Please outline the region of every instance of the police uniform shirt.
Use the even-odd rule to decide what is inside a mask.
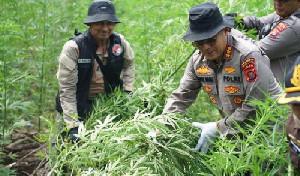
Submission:
[[[185,111],[196,99],[201,87],[208,94],[212,103],[222,112],[221,114],[224,118],[218,121],[220,131],[224,134],[233,134],[239,131],[234,130],[233,120],[234,120],[241,125],[247,121],[247,117],[255,115],[254,107],[246,103],[251,99],[264,99],[265,97],[261,90],[267,93],[269,93],[274,97],[281,94],[281,89],[278,83],[274,77],[269,67],[269,59],[263,55],[259,48],[251,43],[239,38],[228,35],[228,41],[222,64],[218,66],[213,61],[204,59],[201,53],[197,50],[191,58],[187,66],[183,77],[180,82],[179,88],[173,92],[168,100],[163,112],[163,113],[172,112],[176,112],[185,113]]]
[[[243,36],[241,37],[250,41],[262,49],[267,55],[270,59],[271,69],[275,77],[282,83],[284,83],[284,77],[287,71],[289,65],[292,65],[299,54],[300,56],[300,7],[292,14],[287,18],[283,19],[275,13],[273,13],[267,16],[259,18],[257,17],[244,17],[243,20],[247,28],[254,28],[259,30],[266,24],[272,24],[272,29],[270,33],[265,37],[259,41]]]

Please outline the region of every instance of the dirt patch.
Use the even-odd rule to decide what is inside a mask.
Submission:
[[[13,135],[12,136],[12,143],[4,147],[5,151],[5,153],[9,154],[10,153],[17,156],[12,159],[7,157],[6,157],[4,161],[4,164],[6,168],[8,168],[16,170],[18,176],[37,176],[46,175],[47,173],[46,165],[47,161],[45,157],[43,159],[40,155],[41,152],[46,153],[47,153],[47,148],[46,144],[41,143],[36,140],[37,135],[39,134],[36,132],[30,132],[19,130],[15,130]]]

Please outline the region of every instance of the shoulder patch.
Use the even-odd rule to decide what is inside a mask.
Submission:
[[[270,35],[272,38],[276,38],[278,34],[287,29],[287,27],[285,23],[284,22],[280,22],[270,33]]]
[[[256,72],[255,65],[255,58],[248,58],[244,60],[241,64],[241,66],[245,75],[246,79],[246,81],[250,82],[254,82],[257,79],[258,75]]]

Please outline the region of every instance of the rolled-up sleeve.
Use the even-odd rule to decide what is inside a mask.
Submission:
[[[77,44],[73,41],[68,41],[63,47],[62,51],[58,58],[59,64],[58,72],[57,73],[57,77],[59,85],[59,90],[61,106],[63,110],[63,117],[65,121],[70,127],[77,126],[79,125],[75,125],[80,121],[76,118],[77,116],[77,109],[76,92],[77,88],[76,85],[78,81],[78,73],[77,62],[79,55],[78,48]]]
[[[277,14],[273,13],[271,14],[270,14],[264,17],[260,17],[248,16],[243,18],[243,20],[245,24],[247,29],[253,29],[260,30],[265,24],[269,24],[273,22],[276,17],[276,15]]]
[[[121,44],[124,50],[124,66],[122,71],[123,83],[123,90],[129,91],[133,91],[133,87],[135,78],[135,69],[134,60],[135,58],[134,53],[128,41],[125,40],[123,35],[120,35],[121,40]]]
[[[166,104],[163,111],[163,114],[170,112],[178,112],[182,114],[184,114],[186,110],[196,99],[198,95],[201,85],[199,78],[196,75],[194,69],[194,61],[193,57],[197,57],[199,56],[198,52],[197,54],[195,53],[190,60],[186,68],[184,75],[181,79],[179,87],[177,90],[173,91]]]

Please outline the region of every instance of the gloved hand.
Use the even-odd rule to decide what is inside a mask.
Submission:
[[[151,138],[152,138],[153,142],[157,142],[156,136],[157,137],[160,133],[161,132],[157,129],[154,131],[149,131],[146,135],[146,137]]]
[[[208,148],[211,144],[211,140],[214,140],[219,134],[216,126],[216,122],[211,122],[204,124],[196,122],[193,122],[192,125],[201,129],[202,130],[201,135],[199,138],[198,143],[195,148],[195,151],[198,151],[201,147],[201,152],[203,153],[207,153],[208,149]]]
[[[74,135],[77,135],[78,133],[78,127],[73,127],[75,128],[71,128],[68,132],[68,134],[67,141],[73,143],[77,143],[81,140],[79,138]]]

